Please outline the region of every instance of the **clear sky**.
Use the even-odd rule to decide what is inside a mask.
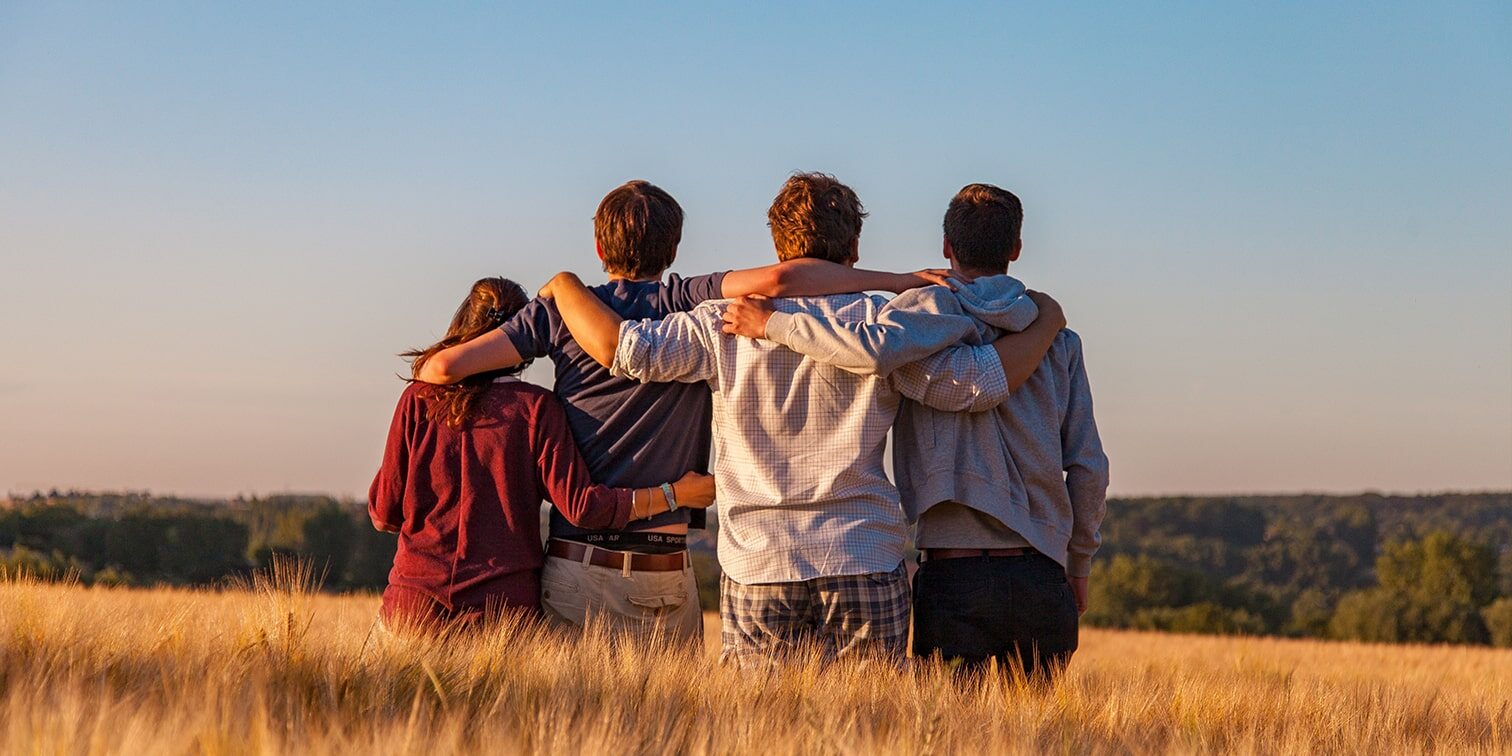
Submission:
[[[1067,6],[668,4],[484,8],[474,4],[278,3],[0,3],[0,339],[9,361],[0,378],[0,492],[54,487],[125,488],[207,495],[284,491],[366,492],[400,384],[398,350],[432,342],[475,277],[506,274],[533,289],[560,268],[598,279],[590,217],[601,195],[627,178],[647,178],[674,193],[688,214],[676,272],[695,273],[773,261],[764,209],[794,169],[830,171],[854,187],[871,213],[862,236],[862,265],[904,270],[938,264],[942,211],[960,185],[981,180],[1014,189],[1026,203],[1025,254],[1013,273],[1058,297],[1083,338],[1116,493],[1512,489],[1512,3]]]

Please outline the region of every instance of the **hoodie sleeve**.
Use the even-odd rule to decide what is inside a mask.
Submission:
[[[932,286],[911,290],[899,295],[882,307],[873,321],[848,322],[801,313],[773,312],[766,326],[766,338],[813,359],[861,375],[887,375],[902,366],[924,358],[977,333],[975,321],[961,310],[953,295],[945,287]]]
[[[1085,369],[1080,339],[1073,332],[1065,331],[1069,336],[1069,397],[1061,428],[1062,457],[1065,480],[1073,512],[1072,536],[1068,547],[1067,574],[1073,577],[1087,577],[1090,573],[1091,559],[1100,546],[1100,526],[1106,512],[1106,494],[1109,483],[1109,468],[1093,415],[1092,396]]]

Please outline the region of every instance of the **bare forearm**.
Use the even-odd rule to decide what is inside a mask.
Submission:
[[[714,480],[711,476],[691,473],[670,484],[675,499],[680,507],[699,509],[705,508],[712,503],[715,491]],[[645,519],[670,511],[670,504],[661,487],[634,489],[632,497],[631,519]]]
[[[752,269],[730,271],[722,281],[722,294],[728,298],[758,294],[772,297],[813,296],[870,291],[886,291],[897,292],[934,282],[913,273],[895,273],[858,269],[828,261],[804,258]]]
[[[1054,343],[1062,325],[1061,320],[1041,317],[1022,332],[1008,334],[997,339],[993,345],[999,356],[1010,390],[1017,390],[1033,375]]]
[[[775,290],[770,296],[812,296],[869,291],[887,291],[896,292],[906,289],[910,284],[917,285],[917,279],[911,275],[859,269],[827,261],[812,259],[801,259],[784,262],[778,267],[785,268],[777,278]]]
[[[563,321],[574,339],[584,351],[603,366],[608,367],[612,364],[618,341],[619,330],[622,318],[594,295],[575,275],[563,274],[554,279],[550,287],[550,295],[554,298]]]
[[[414,377],[423,382],[438,384],[451,384],[476,374],[514,367],[522,361],[518,350],[510,339],[503,331],[495,329],[484,335],[470,341],[440,351],[421,364]]]

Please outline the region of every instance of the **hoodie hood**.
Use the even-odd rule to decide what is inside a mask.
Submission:
[[[1038,314],[1037,305],[1027,296],[1025,284],[1015,278],[1005,274],[978,278],[971,282],[959,285],[956,294],[957,299],[963,309],[984,324],[1003,331],[1014,332],[1022,331],[1034,321]],[[993,337],[982,328],[982,337],[985,341]]]

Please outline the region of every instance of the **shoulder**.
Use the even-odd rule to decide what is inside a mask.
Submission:
[[[519,379],[491,383],[489,387],[489,394],[496,397],[507,406],[503,409],[508,412],[507,405],[513,405],[530,417],[537,418],[544,414],[563,413],[560,401],[552,391],[538,385]]]
[[[1063,364],[1073,364],[1078,363],[1082,360],[1083,346],[1079,334],[1069,328],[1063,328],[1058,332],[1052,347],[1052,353],[1058,356]]]
[[[675,273],[668,274],[666,282],[660,284],[664,297],[664,307],[670,311],[687,311],[708,300],[721,297],[725,272],[714,273],[685,277]]]
[[[417,381],[413,381],[408,383],[404,390],[401,393],[398,404],[401,408],[411,406],[423,402],[433,385],[428,383]]]
[[[491,383],[488,388],[489,393],[524,403],[534,405],[557,401],[554,393],[550,390],[535,384],[517,378],[512,380],[502,380]]]
[[[933,285],[906,290],[893,298],[885,304],[887,309],[915,312],[954,314],[962,312],[962,308],[955,292],[944,286]]]

